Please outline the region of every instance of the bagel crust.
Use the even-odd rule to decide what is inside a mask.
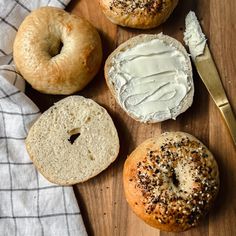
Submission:
[[[123,177],[124,187],[126,198],[133,211],[143,220],[150,225],[165,231],[182,232],[198,224],[199,220],[206,214],[207,214],[215,199],[219,188],[219,176],[217,163],[209,150],[197,139],[189,134],[181,132],[167,132],[158,137],[147,140],[136,148],[127,159],[124,166]]]
[[[19,29],[14,42],[13,51],[14,62],[17,68],[25,79],[32,87],[41,92],[51,94],[71,94],[83,89],[92,79],[98,71],[102,60],[102,50],[101,41],[98,33],[94,27],[87,21],[75,15],[69,13],[61,9],[53,7],[43,7],[34,11],[25,18]]]
[[[100,0],[100,5],[104,13],[109,20],[116,24],[133,28],[146,29],[153,28],[158,26],[167,20],[171,13],[172,13],[178,2],[178,0],[132,0],[128,1],[120,0]]]

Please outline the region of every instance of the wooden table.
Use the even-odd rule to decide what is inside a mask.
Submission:
[[[129,208],[124,197],[122,181],[122,171],[124,162],[128,154],[139,144],[148,138],[166,131],[183,131],[191,133],[200,139],[211,149],[217,160],[220,169],[221,187],[218,199],[211,213],[203,220],[199,226],[180,235],[188,236],[192,235],[236,236],[236,150],[222,118],[220,114],[199,77],[194,70],[195,95],[192,107],[186,112],[178,117],[176,121],[171,120],[156,124],[141,124],[128,117],[125,113],[117,104],[106,86],[102,66],[100,72],[90,84],[79,94],[93,99],[106,108],[111,115],[118,130],[121,146],[120,153],[116,161],[106,170],[96,177],[82,184],[77,185],[74,188],[86,227],[89,235],[111,236],[115,235],[128,236],[137,236],[144,235],[148,236],[157,235],[165,236],[174,234],[162,232],[147,225],[138,218]],[[72,1],[67,10],[84,17],[90,21],[99,31],[103,44],[104,60],[117,46],[129,38],[141,33],[157,33],[162,32],[183,41],[184,19],[190,9],[196,11],[208,39],[209,44],[220,73],[225,89],[235,112],[236,112],[236,34],[236,0],[225,1],[219,0],[181,0],[177,8],[167,22],[154,30],[143,31],[118,27],[107,20],[99,8],[98,0],[81,0],[79,1]],[[28,87],[27,93],[43,112],[56,101],[62,98],[62,96],[52,96],[41,94]]]

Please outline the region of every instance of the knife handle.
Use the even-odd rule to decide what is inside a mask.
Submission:
[[[220,110],[225,121],[228,127],[234,143],[236,147],[236,119],[233,112],[228,99],[225,92],[218,72],[210,51],[208,45],[206,45],[203,55],[197,57],[194,61],[195,64],[198,72],[201,78],[210,94],[217,106]]]
[[[224,119],[228,127],[233,140],[236,147],[236,119],[231,107],[229,103],[227,103],[223,105],[219,107],[219,108]]]

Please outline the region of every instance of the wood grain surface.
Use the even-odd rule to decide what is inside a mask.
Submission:
[[[86,227],[89,235],[104,236],[120,235],[125,236],[157,235],[165,236],[174,234],[162,232],[147,225],[138,218],[129,208],[124,197],[122,181],[122,171],[124,162],[127,156],[135,147],[146,139],[166,131],[184,131],[193,134],[205,143],[215,155],[220,169],[221,188],[217,201],[209,216],[205,217],[199,226],[179,235],[186,236],[194,235],[211,236],[236,236],[236,150],[222,118],[220,114],[199,77],[194,70],[195,95],[192,107],[186,112],[178,117],[176,121],[171,120],[156,124],[142,124],[128,117],[125,113],[116,103],[105,83],[102,66],[99,73],[91,83],[79,94],[92,99],[105,107],[111,115],[118,130],[121,147],[117,160],[106,170],[96,177],[82,184],[77,185],[74,188]],[[179,5],[166,23],[155,29],[146,31],[130,29],[119,27],[108,21],[102,13],[97,0],[73,0],[68,7],[67,10],[87,19],[97,28],[102,39],[104,56],[104,61],[111,52],[120,44],[131,37],[143,33],[156,33],[163,32],[183,42],[184,18],[190,9],[195,11],[200,20],[205,33],[208,38],[208,42],[221,76],[224,87],[234,110],[236,113],[236,59],[235,55],[236,49],[236,0],[180,0]],[[56,96],[44,95],[27,86],[27,94],[40,108],[42,112],[64,96]]]

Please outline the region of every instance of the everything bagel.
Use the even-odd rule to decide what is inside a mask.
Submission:
[[[167,132],[158,137],[149,139],[137,147],[126,160],[123,173],[124,187],[126,198],[133,211],[148,224],[161,230],[168,231],[178,232],[186,230],[198,224],[200,219],[208,212],[213,203],[218,192],[219,184],[219,175],[217,163],[209,150],[197,139],[189,134],[181,132]]]

